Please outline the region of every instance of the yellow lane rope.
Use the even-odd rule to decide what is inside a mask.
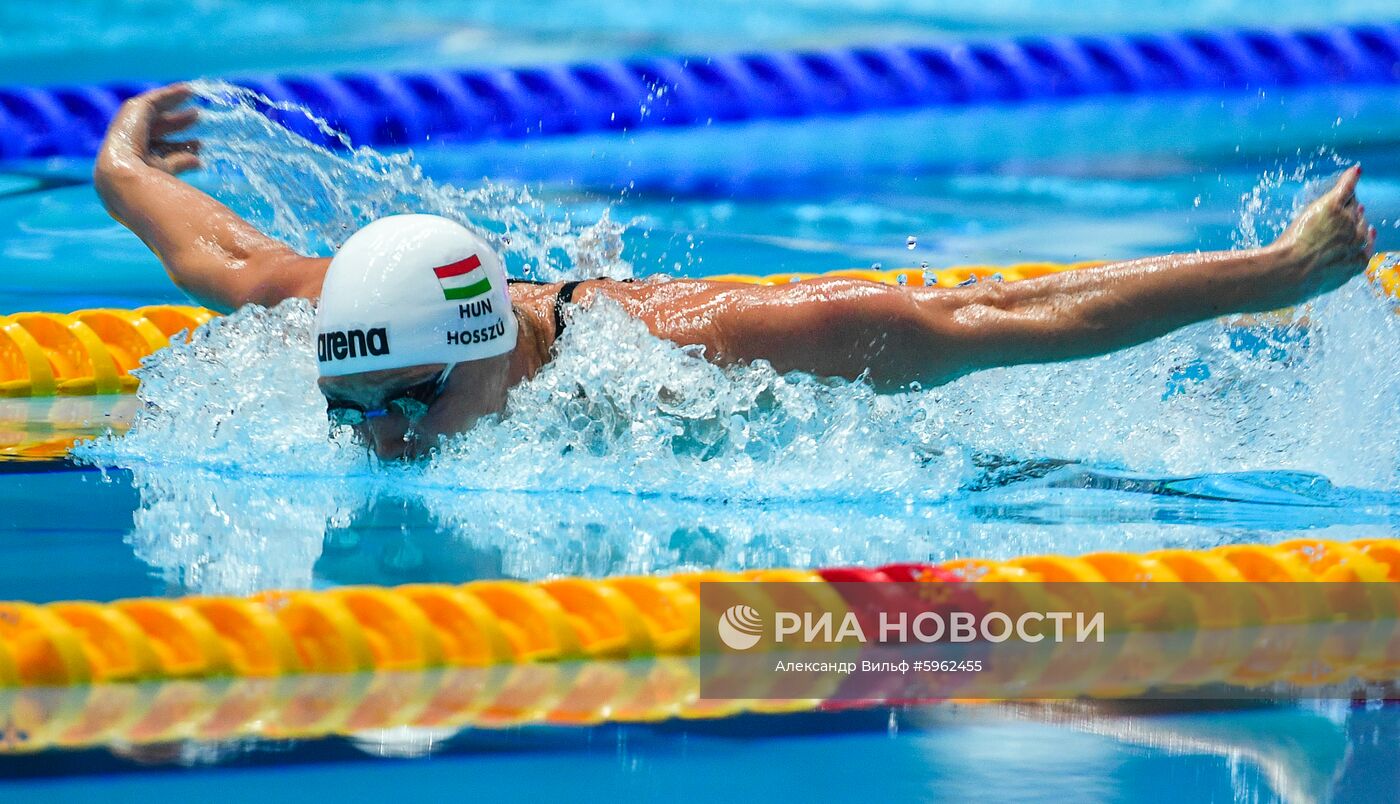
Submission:
[[[141,745],[188,739],[210,741],[252,737],[268,739],[305,739],[403,727],[422,729],[504,728],[535,724],[583,726],[607,722],[642,723],[673,719],[715,719],[749,712],[772,713],[812,710],[821,704],[820,700],[701,700],[697,659],[677,657],[658,657],[630,662],[542,663],[481,668],[454,667],[423,671],[286,677],[163,681],[50,688],[0,688],[0,753],[26,753],[54,747],[73,748],[115,743]]]
[[[1107,552],[1076,557],[1036,556],[999,561],[964,559],[937,565],[894,565],[880,569],[706,571],[662,577],[564,578],[535,582],[496,580],[457,585],[419,584],[394,587],[345,587],[322,591],[276,591],[245,597],[194,596],[177,599],[132,599],[113,602],[0,603],[0,687],[54,686],[164,678],[265,677],[593,660],[695,655],[699,648],[700,582],[794,581],[793,592],[832,607],[841,603],[832,582],[914,580],[1131,582],[1182,581],[1366,582],[1382,590],[1400,590],[1400,539],[1370,539],[1347,543],[1304,539],[1273,545],[1233,545],[1203,551],[1163,550],[1142,554]],[[1378,620],[1396,617],[1394,600],[1376,599],[1362,613],[1337,611],[1334,616]],[[1400,661],[1399,642],[1379,670],[1393,674]]]
[[[0,397],[131,393],[138,385],[130,371],[145,357],[167,345],[170,337],[181,331],[191,331],[217,315],[204,308],[174,305],[157,305],[128,310],[103,308],[66,313],[27,312],[0,316]],[[788,273],[761,275],[728,274],[706,277],[711,280],[773,285],[824,277],[844,277],[899,285],[954,287],[974,281],[1016,281],[1103,264],[1099,262],[1053,263],[1038,262],[1001,266],[973,265],[939,269],[843,270],[820,274]],[[1367,271],[1387,293],[1400,297],[1400,254],[1378,254]]]

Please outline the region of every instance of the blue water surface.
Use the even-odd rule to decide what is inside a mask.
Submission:
[[[590,346],[611,373],[609,434],[560,432],[544,407],[521,402],[522,432],[490,431],[424,471],[365,467],[307,437],[287,454],[270,451],[280,433],[316,420],[295,380],[275,380],[277,406],[230,401],[225,442],[162,433],[110,447],[91,460],[0,460],[0,598],[41,601],[414,582],[935,560],[1394,535],[1400,522],[1400,446],[1388,305],[1360,282],[1315,306],[1308,338],[1203,327],[1150,350],[1056,370],[1002,372],[894,402],[873,400],[859,388],[801,392],[820,414],[799,427],[795,409],[722,408],[723,416],[622,404],[628,375],[672,377],[679,359],[602,315],[579,328],[628,340]],[[679,275],[1114,258],[1254,245],[1274,235],[1296,201],[1352,160],[1366,164],[1361,196],[1386,248],[1400,248],[1400,130],[1394,89],[1379,87],[1110,99],[511,143],[419,148],[412,157],[433,187],[479,188],[483,177],[531,189],[526,225],[576,235],[604,215],[622,227],[615,271]],[[707,723],[474,730],[410,744],[374,734],[288,742],[127,746],[0,757],[5,800],[260,800],[409,798],[711,800],[1400,800],[1400,708],[1342,701],[1198,708],[1090,705],[947,707],[738,718]],[[191,19],[186,5],[154,1],[0,8],[0,75],[14,83],[228,75],[262,71],[542,61],[653,52],[896,41],[952,35],[1368,20],[1386,4],[1081,3],[1047,12],[1040,3],[652,3],[642,7],[552,2],[525,15],[514,4],[209,2]],[[81,159],[0,165],[0,313],[185,301],[146,249],[102,212]],[[123,431],[138,405],[134,399],[0,400],[0,448]],[[246,172],[210,170],[190,179],[261,221],[276,218],[258,180],[302,187],[276,167],[298,146],[274,142]],[[167,380],[206,367],[210,384],[265,381],[258,367],[226,365],[166,362]],[[366,178],[328,161],[330,181],[362,182],[365,192],[426,188],[384,179],[395,169],[374,163]],[[474,468],[475,449],[512,447],[520,483]],[[152,382],[175,427],[191,424],[176,382]],[[293,312],[248,323],[268,343],[297,328]],[[628,433],[662,420],[679,422],[684,437],[656,443]],[[697,376],[695,386],[730,393],[764,378]],[[326,231],[352,222],[315,207],[301,213]],[[278,231],[326,250],[315,225]],[[504,217],[513,202],[492,195],[481,215]],[[268,361],[293,366],[299,353],[285,345]],[[512,271],[547,270],[513,256]]]

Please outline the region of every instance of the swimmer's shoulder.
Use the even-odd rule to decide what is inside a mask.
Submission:
[[[238,302],[234,308],[250,302],[270,308],[287,299],[302,298],[315,302],[319,300],[330,258],[304,256],[287,249],[267,249],[246,254],[235,270],[227,272],[228,293],[234,296]]]
[[[740,283],[691,278],[674,278],[666,276],[651,276],[642,278],[601,278],[553,282],[529,280],[510,280],[509,289],[512,299],[519,304],[533,305],[537,304],[584,303],[599,295],[618,301],[631,312],[640,312],[640,308],[634,309],[638,304],[647,307],[687,301],[693,301],[696,297],[742,286]]]

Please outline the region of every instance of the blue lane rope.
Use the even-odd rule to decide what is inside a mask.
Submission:
[[[235,81],[278,101],[289,101],[309,108],[361,146],[413,145],[431,139],[476,141],[740,121],[858,114],[869,111],[970,104],[1039,101],[1098,94],[1243,89],[1322,84],[1400,84],[1400,25],[1364,24],[1320,29],[1195,31],[1153,34],[1037,37],[958,43],[689,57],[637,57],[614,62],[512,68],[260,77]],[[0,88],[0,159],[92,155],[120,101],[154,84],[128,82],[94,86]],[[273,112],[284,124],[320,143],[335,144],[299,116]]]

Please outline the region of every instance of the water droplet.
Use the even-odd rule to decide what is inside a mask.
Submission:
[[[871,270],[882,270],[884,265],[880,262],[874,262],[871,266]]]
[[[913,235],[909,235],[906,240],[906,248],[909,250],[914,250],[917,245],[917,237]]]
[[[1193,198],[1193,208],[1199,208],[1202,202],[1202,198],[1199,194]]]
[[[930,264],[926,259],[925,261],[921,261],[920,266],[921,269],[926,270],[929,268]]]

